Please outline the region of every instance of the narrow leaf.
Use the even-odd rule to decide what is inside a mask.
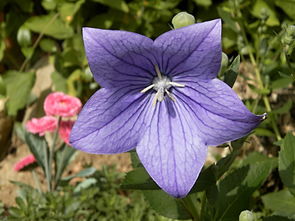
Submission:
[[[231,64],[228,70],[226,72],[225,70],[224,77],[224,82],[230,86],[230,87],[234,87],[233,86],[235,82],[239,71],[240,61],[240,56],[238,55]]]

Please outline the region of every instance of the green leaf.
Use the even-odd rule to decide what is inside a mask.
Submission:
[[[283,140],[279,154],[279,173],[282,180],[285,186],[294,190],[295,190],[295,136],[294,136],[290,133],[288,133]]]
[[[33,47],[25,47],[21,48],[21,50],[24,56],[28,59],[30,59],[32,56],[34,52],[34,51]]]
[[[130,151],[130,154],[132,166],[133,168],[142,167],[144,166],[142,165],[140,160],[136,152],[137,151]]]
[[[294,219],[290,219],[286,217],[280,216],[278,216],[274,215],[276,216],[271,216],[265,217],[264,216],[263,221],[294,221]]]
[[[53,82],[54,90],[57,91],[61,91],[65,93],[67,93],[67,82],[66,78],[64,78],[61,74],[57,72],[53,72],[51,76],[52,82]]]
[[[63,144],[56,152],[56,156],[55,154],[56,160],[55,159],[56,165],[56,176],[55,178],[57,183],[58,183],[64,171],[69,164],[72,159],[74,154],[76,151],[77,150],[73,148],[68,146],[65,144]]]
[[[210,166],[204,170],[202,170],[196,182],[190,192],[191,193],[197,192],[201,192],[205,190],[216,183],[215,171],[215,167],[214,166]]]
[[[162,215],[169,218],[176,219],[189,219],[192,217],[191,216],[187,211],[184,206],[184,205],[181,200],[173,197],[161,190],[145,190],[143,192],[146,199],[149,203],[152,208],[161,215]]]
[[[40,44],[39,44],[41,49],[45,52],[47,52],[52,53],[57,51],[57,45],[55,41],[51,39],[47,38],[43,38],[40,42]]]
[[[121,186],[124,189],[134,189],[149,190],[160,189],[158,185],[154,182],[147,172],[143,167],[139,167],[141,168],[137,168],[127,173],[123,182]]]
[[[48,151],[49,149],[47,144],[44,138],[37,135],[32,134],[27,132],[25,132],[25,140],[30,150],[36,159],[38,164],[43,169],[44,173],[48,175]]]
[[[255,135],[260,136],[264,136],[275,137],[275,134],[271,131],[267,129],[263,128],[258,128],[254,129],[254,131]]]
[[[81,6],[85,1],[86,0],[79,0],[74,3],[66,2],[62,4],[59,8],[59,10],[61,17],[64,21],[69,22],[73,19],[73,17],[80,8]]]
[[[232,153],[221,159],[215,164],[213,164],[204,170],[202,170],[199,176],[190,193],[196,192],[200,192],[208,189],[215,185],[217,180],[228,170],[234,161],[239,152],[239,148],[236,148]]]
[[[271,87],[273,90],[287,87],[289,85],[292,83],[292,78],[290,77],[282,77],[284,78],[279,78],[279,79],[272,82],[271,83]]]
[[[0,35],[0,62],[3,58],[5,49],[5,42],[4,41],[1,37]]]
[[[205,7],[210,7],[208,6],[212,5],[212,0],[194,0],[194,1],[197,5]]]
[[[266,20],[266,24],[270,26],[276,26],[280,24],[279,20],[278,19],[275,10],[266,2],[268,1],[261,0],[257,0],[254,5],[253,8],[252,12],[254,16],[255,16],[258,18],[263,18],[263,16],[264,16],[262,12],[265,11],[265,12],[268,16],[268,19]]]
[[[94,178],[89,178],[87,179],[82,182],[78,184],[74,190],[74,193],[80,192],[81,190],[86,189],[93,185],[97,183],[97,180]]]
[[[98,2],[102,4],[106,5],[112,8],[120,10],[127,13],[128,11],[129,13],[129,10],[128,5],[124,2],[126,1],[120,0],[93,0],[94,2]]]
[[[279,114],[289,113],[291,109],[293,104],[291,99],[288,100],[288,101],[283,104],[284,105],[279,108],[272,111],[272,113]]]
[[[55,9],[57,4],[56,0],[42,0],[42,6],[47,10],[51,10]]]
[[[35,79],[35,73],[33,72],[28,72],[26,73],[14,71],[9,71],[5,74],[4,79],[4,81],[6,85],[6,94],[8,98],[7,109],[8,107],[8,114],[11,115],[16,115],[18,110],[24,108],[30,95],[31,89],[33,86]]]
[[[63,180],[66,180],[67,181],[72,179],[76,177],[85,177],[93,175],[97,170],[95,169],[97,168],[90,167],[88,168],[87,168],[81,171],[76,174],[69,176],[63,178]]]
[[[218,192],[217,197],[216,206],[218,209],[215,216],[222,220],[238,220],[239,213],[243,210],[247,209],[249,205],[250,198],[254,191],[258,189],[263,183],[275,167],[277,163],[277,159],[269,158],[261,154],[260,155],[254,154],[249,156],[245,161],[244,166],[239,168],[235,170],[229,174],[222,180],[220,182],[218,186]]]
[[[43,16],[34,16],[30,18],[25,22],[24,26],[33,31],[39,33],[43,33],[46,35],[59,39],[63,39],[71,37],[73,34],[73,30],[70,26],[65,23],[55,15],[45,15]]]
[[[6,90],[5,83],[1,75],[0,76],[0,95],[5,95],[6,94]]]
[[[286,189],[280,191],[267,194],[267,195],[262,196],[262,200],[264,204],[266,209],[269,209],[275,212],[273,213],[276,215],[288,216],[290,218],[295,218],[295,197]]]
[[[229,67],[228,70],[225,71],[224,76],[224,82],[230,86],[230,87],[234,87],[233,86],[235,82],[239,71],[240,61],[240,56],[238,55],[233,61]]]
[[[16,197],[15,200],[17,204],[20,208],[20,209],[24,209],[26,206],[25,202],[24,201],[21,197]]]
[[[96,184],[97,182],[98,181],[94,178],[89,178],[85,180],[77,185],[74,190],[74,193],[80,192],[82,190],[88,188],[92,185]]]
[[[280,7],[288,16],[294,19],[295,19],[295,1],[293,0],[275,0],[275,2],[276,6]]]
[[[97,15],[90,20],[87,24],[88,27],[91,27],[104,29],[108,29],[112,26],[113,22],[113,16],[110,15],[110,13],[103,13],[98,15]]]

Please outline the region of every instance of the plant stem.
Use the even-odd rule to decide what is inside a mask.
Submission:
[[[51,190],[51,173],[49,167],[50,169],[50,166],[48,162],[48,150],[47,148],[44,150],[42,151],[45,151],[44,158],[45,156],[45,175],[47,183],[47,189],[49,193]]]
[[[39,192],[41,193],[41,187],[39,179],[35,171],[35,169],[34,169],[30,172],[32,172],[32,176],[34,180],[36,186]]]
[[[50,170],[49,168],[50,176],[50,182],[51,190],[54,190],[55,188],[55,179],[52,179],[53,176],[54,178],[54,176],[52,172],[53,171],[52,169],[54,165],[53,166],[53,161],[55,153],[55,148],[58,135],[58,133],[60,125],[61,117],[58,117],[57,129],[56,129],[54,133],[53,140],[51,147],[49,151],[49,165],[48,163]]]
[[[204,220],[204,214],[206,214],[205,212],[206,206],[206,202],[207,204],[206,199],[207,201],[206,195],[206,191],[203,191],[202,195],[201,204],[201,205],[200,220]]]
[[[250,60],[253,66],[254,66],[256,78],[258,82],[260,89],[262,90],[264,89],[264,85],[262,80],[261,77],[260,70],[257,64],[253,54],[251,50],[249,50],[249,54]],[[277,126],[275,117],[271,114],[270,113],[269,117],[271,121],[272,126],[277,140],[281,140],[282,139],[278,128]],[[271,113],[272,111],[268,98],[266,95],[262,95],[263,101],[267,112]],[[238,24],[240,28],[240,32],[241,32],[243,39],[244,37],[245,44],[249,46],[249,43],[243,25]]]
[[[253,55],[251,51],[249,54],[252,65],[254,66],[256,77],[257,78],[260,89],[264,89],[264,87],[263,82],[261,78],[260,71],[257,65]],[[269,116],[271,121],[272,126],[276,136],[277,141],[282,139],[278,128],[276,122],[275,116],[270,114]],[[270,103],[267,96],[265,95],[262,96],[265,107],[267,112],[271,113],[272,111],[270,104]]]
[[[187,210],[192,215],[193,219],[193,221],[201,221],[199,214],[199,213],[198,209],[196,205],[197,205],[197,203],[196,199],[192,197],[194,195],[187,195],[186,197],[182,199],[182,201],[184,205]]]
[[[32,52],[33,51],[31,56],[27,57],[26,58],[22,64],[19,70],[19,72],[25,71],[24,70],[27,64],[30,60],[36,48],[44,35],[46,29],[56,20],[59,15],[58,13],[54,15],[47,24],[44,25],[44,27],[40,33],[37,39],[34,43],[32,47],[33,48]]]

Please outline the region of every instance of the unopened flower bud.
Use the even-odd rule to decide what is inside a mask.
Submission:
[[[177,14],[173,17],[172,22],[174,29],[175,29],[191,25],[195,23],[195,19],[194,16],[186,12],[181,12]]]
[[[255,221],[255,216],[252,212],[248,210],[245,210],[241,212],[239,216],[239,221]]]
[[[219,74],[221,74],[227,69],[228,65],[228,57],[223,51],[222,54],[222,59],[220,69]]]

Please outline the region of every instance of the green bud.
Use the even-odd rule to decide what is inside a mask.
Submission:
[[[20,46],[22,47],[26,47],[30,45],[31,43],[31,34],[30,30],[22,26],[23,27],[20,27],[17,33],[17,40]]]
[[[222,58],[221,65],[219,73],[220,74],[224,73],[225,69],[226,70],[228,66],[228,57],[223,51],[222,54]]]
[[[173,17],[172,22],[172,24],[174,28],[175,29],[191,25],[195,23],[195,19],[194,16],[186,12],[181,12],[177,14]]]
[[[228,57],[223,51],[222,53],[222,60],[221,65],[225,67],[229,66],[228,65]]]
[[[256,219],[255,220],[255,216],[251,211],[247,210],[245,210],[241,212],[239,216],[239,221],[255,221]]]

